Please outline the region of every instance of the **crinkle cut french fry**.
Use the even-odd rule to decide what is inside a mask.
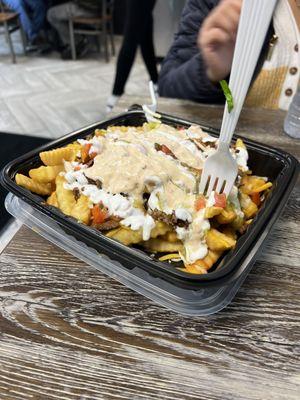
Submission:
[[[234,210],[228,205],[226,205],[226,206],[218,216],[216,216],[216,219],[219,224],[229,224],[235,220],[236,214]]]
[[[184,266],[186,267],[181,269],[182,271],[194,274],[206,274],[207,272],[206,264],[205,266],[199,264],[199,266],[197,263],[199,260],[198,261],[192,264],[187,264]]]
[[[107,132],[106,130],[102,129],[96,129],[95,132],[95,136],[97,137],[101,136],[105,136]]]
[[[177,240],[177,242],[170,242],[166,240],[164,240],[159,237],[157,238],[146,241],[141,245],[151,252],[172,252],[183,251],[183,245],[181,241]]]
[[[50,195],[52,190],[51,189],[51,184],[40,183],[35,181],[32,179],[24,175],[20,174],[16,174],[15,179],[16,183],[20,186],[31,191],[31,192],[42,195]]]
[[[160,236],[160,238],[167,241],[171,243],[178,242],[178,240],[177,233],[173,231],[169,231],[171,232],[168,232],[164,235]]]
[[[65,178],[59,175],[58,175],[56,179],[56,192],[58,204],[61,211],[68,215],[73,217],[79,221],[88,224],[90,219],[89,201],[87,197],[82,194],[76,203],[74,195],[72,191],[64,188]]]
[[[113,132],[117,131],[126,133],[130,127],[126,126],[121,126],[115,125],[117,126],[109,126],[107,130],[109,132]]]
[[[240,193],[240,201],[242,210],[246,218],[247,219],[252,218],[258,212],[258,208],[256,204],[251,200],[250,196],[244,193]]]
[[[66,146],[66,148],[70,148],[76,151],[80,151],[82,147],[82,145],[81,144],[77,142],[73,142]]]
[[[241,182],[240,191],[245,194],[250,194],[259,193],[264,191],[272,187],[272,183],[270,182],[266,182],[263,178],[251,175],[247,175],[242,178]]]
[[[70,147],[61,147],[63,148],[58,148],[53,150],[42,152],[40,153],[40,157],[43,163],[47,166],[55,166],[63,163],[64,159],[66,161],[71,161],[75,160],[76,156],[76,151],[74,148]]]
[[[209,249],[215,251],[224,251],[232,248],[235,246],[236,242],[233,238],[222,233],[215,229],[210,229],[207,233],[206,238],[206,242]]]
[[[209,207],[205,209],[205,218],[212,218],[217,215],[218,215],[222,212],[223,208],[214,206],[210,207]]]
[[[47,199],[47,204],[53,206],[58,207],[58,203],[57,198],[55,190]]]
[[[235,240],[237,239],[237,233],[235,229],[234,229],[229,225],[222,227],[222,233],[226,235],[226,236],[231,238]]]
[[[237,148],[241,148],[246,149],[246,146],[242,140],[243,139],[238,138],[236,141],[235,147]]]
[[[114,229],[110,231],[105,235],[116,240],[126,245],[135,244],[143,242],[143,237],[142,230],[138,230],[134,231],[124,226],[120,226],[122,227]],[[166,234],[171,228],[166,224],[162,222],[158,221],[154,227],[151,232],[151,238],[155,238],[162,235]]]
[[[161,123],[159,122],[151,122],[149,123],[144,123],[143,126],[143,130],[146,132],[150,131],[157,128]]]
[[[197,274],[204,274],[214,265],[221,255],[222,255],[223,251],[214,251],[210,249],[209,249],[208,253],[205,257],[205,258],[201,260],[197,260],[195,263],[191,264],[186,264],[185,267],[187,272]]]
[[[58,175],[56,178],[56,193],[58,204],[59,207],[62,212],[70,216],[75,205],[76,205],[76,201],[73,192],[64,188],[65,178],[62,176]]]
[[[59,165],[55,166],[42,166],[38,168],[29,170],[29,176],[34,180],[37,182],[44,183],[48,183],[53,182],[56,178],[57,175],[64,170],[64,166],[62,165]]]
[[[115,229],[114,229],[106,233],[106,236],[118,241],[126,245],[136,244],[142,241],[142,232],[139,230],[134,231],[129,228],[125,227],[120,227]]]
[[[170,225],[169,227],[166,223],[159,221],[157,221],[154,228],[152,229],[151,234],[151,238],[153,239],[159,236],[165,235],[165,234],[171,230]]]
[[[91,213],[91,209],[89,207],[89,201],[88,197],[86,197],[82,193],[80,197],[77,201],[71,212],[71,216],[72,216],[79,221],[84,223],[89,225]]]

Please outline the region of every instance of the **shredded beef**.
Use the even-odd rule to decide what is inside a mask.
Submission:
[[[111,217],[102,223],[100,224],[93,224],[92,226],[101,231],[106,231],[117,228],[121,225],[120,224],[121,218],[115,216],[111,216]]]
[[[88,168],[92,166],[93,166],[94,162],[94,158],[92,159],[91,159],[85,164]]]
[[[201,140],[202,139],[189,139],[191,142],[195,144],[197,148],[201,151],[205,151],[206,150],[206,146],[204,146],[204,145]]]
[[[102,189],[102,182],[98,179],[94,180],[86,176],[85,176],[89,184],[91,184],[96,185],[98,189]]]
[[[175,215],[175,213],[173,210],[174,216],[176,219],[176,224],[174,224],[178,227],[188,228],[189,224],[189,222],[185,220],[177,219]]]
[[[188,221],[178,219],[175,214],[175,211],[172,212],[172,214],[167,214],[164,212],[156,209],[151,212],[151,214],[152,218],[158,221],[160,221],[172,226],[172,227],[176,228],[177,227],[183,227],[187,228],[189,224]]]
[[[98,189],[102,189],[102,183],[98,178],[96,181],[96,185]]]
[[[200,175],[202,171],[202,169],[198,169],[188,165],[187,163],[180,161],[180,163],[183,167],[187,168],[190,172],[196,175]]]
[[[173,226],[175,221],[174,220],[172,217],[172,214],[167,214],[164,212],[156,209],[150,212],[153,219],[160,221]]]
[[[157,151],[161,151],[161,147],[162,147],[160,144],[156,143],[154,143],[155,150]]]
[[[78,188],[74,188],[73,191],[74,197],[76,202],[80,197],[80,195],[81,195],[79,190]]]
[[[144,192],[142,198],[143,196],[143,205],[145,210],[148,210],[148,202],[150,195],[149,193]]]
[[[172,158],[177,159],[177,158],[173,152],[165,145],[160,145],[159,143],[155,143],[154,146],[156,151],[160,151],[166,154],[167,155],[171,156]]]
[[[203,143],[206,148],[208,147],[212,148],[216,148],[217,146],[216,142],[214,141],[209,142],[211,141],[205,141],[204,143],[201,139],[199,140]],[[195,139],[198,140],[200,139]]]

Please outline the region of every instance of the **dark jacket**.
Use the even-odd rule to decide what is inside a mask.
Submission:
[[[199,102],[208,103],[224,103],[224,96],[218,84],[214,85],[209,80],[206,73],[206,68],[200,51],[197,45],[197,39],[199,30],[204,20],[213,8],[218,4],[220,0],[187,0],[182,14],[178,32],[175,36],[174,41],[164,61],[163,62],[159,78],[159,95],[166,97],[187,99]],[[273,28],[270,27],[260,59],[257,66],[255,76],[259,71],[264,59],[266,48]]]

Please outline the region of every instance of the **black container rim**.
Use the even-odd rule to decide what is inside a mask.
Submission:
[[[101,128],[122,123],[127,125],[130,118],[138,117],[146,122],[144,113],[139,106],[133,106],[131,110],[101,122],[97,122],[68,134],[29,152],[8,163],[1,172],[0,180],[3,186],[27,203],[40,211],[45,215],[52,218],[62,226],[68,227],[74,234],[83,238],[90,243],[97,244],[104,251],[108,252],[121,262],[125,262],[129,265],[141,267],[151,274],[183,287],[196,290],[205,285],[222,285],[238,275],[238,268],[245,256],[254,246],[258,236],[262,234],[267,221],[272,217],[272,212],[276,214],[276,220],[294,185],[298,174],[299,164],[295,157],[284,151],[241,137],[248,148],[271,155],[285,164],[277,179],[278,183],[260,211],[258,216],[245,234],[241,236],[235,249],[227,253],[224,258],[222,267],[206,274],[190,274],[179,270],[169,264],[154,260],[147,254],[134,248],[129,247],[113,240],[67,216],[54,207],[45,206],[45,202],[40,196],[35,195],[19,186],[13,180],[15,175],[24,163],[27,165],[38,162],[39,158],[38,154],[42,151],[65,145],[78,138],[87,136],[97,128]],[[163,122],[173,125],[185,126],[196,125],[191,121],[174,117],[160,112]],[[219,134],[219,130],[197,122],[206,132],[215,136]],[[233,140],[238,139],[235,134]]]

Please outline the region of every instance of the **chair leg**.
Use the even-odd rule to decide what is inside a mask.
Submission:
[[[109,57],[108,46],[107,29],[107,21],[104,20],[102,25],[102,29],[104,41],[105,58],[107,63],[109,62]]]
[[[23,51],[24,55],[28,54],[27,53],[26,49],[27,43],[26,35],[25,34],[23,27],[19,19],[18,23],[19,21],[20,34],[22,43]]]
[[[72,57],[73,60],[76,60],[77,56],[76,53],[75,36],[74,29],[74,25],[72,19],[69,19],[69,26],[70,38],[70,42]]]
[[[16,58],[14,50],[13,45],[10,34],[8,25],[5,21],[4,26],[5,35],[10,51],[10,52],[12,59],[12,63],[15,64],[16,62]]]
[[[115,48],[114,35],[113,26],[113,22],[111,19],[110,24],[109,30],[110,32],[110,39],[111,43],[112,55],[115,56]]]
[[[96,36],[97,46],[99,54],[103,53],[102,52],[102,41],[101,32],[100,34]]]

